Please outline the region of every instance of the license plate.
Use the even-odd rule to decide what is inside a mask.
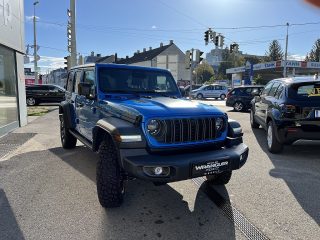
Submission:
[[[315,110],[315,118],[320,118],[320,110]]]
[[[229,168],[229,159],[224,159],[226,160],[212,161],[206,162],[198,164],[193,164],[192,169],[192,174],[194,177],[208,175],[215,173],[217,173],[228,170]]]

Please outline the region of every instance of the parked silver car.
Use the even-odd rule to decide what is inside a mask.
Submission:
[[[192,91],[191,96],[193,98],[201,99],[206,98],[214,98],[218,99],[219,97],[222,101],[223,100],[225,99],[228,92],[227,86],[215,84],[211,84],[213,85],[205,85],[203,86],[198,89]]]

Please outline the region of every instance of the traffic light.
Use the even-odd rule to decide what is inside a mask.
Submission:
[[[63,58],[65,59],[64,64],[67,65],[63,68],[66,70],[69,70],[71,65],[70,60],[70,56],[67,56]]]
[[[209,36],[210,32],[208,29],[207,31],[205,31],[204,39],[205,43],[205,45],[208,45],[209,40]]]
[[[200,56],[205,52],[199,51],[201,50],[196,50],[196,53],[195,60],[197,63],[201,63],[201,62],[203,59],[204,58]]]
[[[237,53],[239,49],[239,45],[235,43],[234,43],[230,45],[230,53],[234,52]]]
[[[185,65],[186,69],[190,69],[191,68],[192,60],[193,56],[192,58],[192,51],[188,50],[189,51],[186,51],[185,61]]]
[[[219,44],[219,41],[220,35],[219,35],[215,37],[215,46],[217,46],[218,48]]]
[[[215,41],[216,33],[217,32],[212,31],[211,30],[209,34],[210,40],[210,41],[214,42]]]
[[[220,37],[220,41],[219,46],[222,47],[223,47],[224,43],[224,36],[220,35],[219,34]]]

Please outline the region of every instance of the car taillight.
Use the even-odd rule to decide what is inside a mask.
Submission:
[[[231,92],[228,92],[226,96],[226,98],[229,98],[231,96]]]

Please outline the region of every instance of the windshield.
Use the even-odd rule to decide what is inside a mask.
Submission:
[[[101,91],[105,93],[119,92],[126,93],[157,93],[178,94],[179,91],[175,82],[172,76],[168,73],[163,71],[159,71],[128,69],[114,68],[116,69],[108,68],[103,68],[99,70],[99,83]]]
[[[320,99],[320,82],[316,82],[310,83],[306,82],[308,83],[294,84],[289,88],[288,92],[289,98],[297,100],[315,100],[319,101]]]

